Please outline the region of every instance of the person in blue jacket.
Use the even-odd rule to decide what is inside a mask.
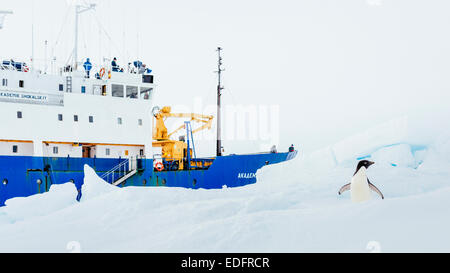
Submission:
[[[92,68],[92,65],[89,58],[87,58],[86,61],[83,66],[86,72],[87,79],[88,78],[90,77],[90,72]]]

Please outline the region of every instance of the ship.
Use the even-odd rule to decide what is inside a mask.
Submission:
[[[119,68],[110,59],[99,65],[77,60],[77,33],[75,33],[75,42],[72,63],[59,68],[53,73],[48,73],[18,60],[6,59],[0,60],[0,164],[0,206],[4,206],[7,200],[18,197],[26,197],[47,192],[53,184],[73,183],[78,193],[74,198],[82,200],[84,166],[89,165],[106,182],[119,187],[179,187],[193,189],[221,189],[225,187],[240,187],[258,182],[255,173],[265,166],[284,162],[295,158],[298,152],[292,146],[284,152],[273,151],[251,154],[236,154],[224,155],[221,142],[220,113],[222,89],[221,80],[222,65],[221,48],[217,48],[219,53],[217,99],[217,140],[216,155],[211,157],[196,157],[194,134],[202,129],[211,129],[213,116],[188,113],[173,113],[171,107],[157,107],[153,105],[156,87],[154,73],[140,61],[132,61],[128,68]],[[173,141],[173,132],[168,132],[164,121],[168,118],[185,118],[184,124],[175,131],[183,134]],[[96,7],[77,5],[75,11],[76,23],[80,14]],[[3,26],[4,17],[13,13],[0,10],[0,30]],[[197,124],[203,125],[198,128],[192,128]]]

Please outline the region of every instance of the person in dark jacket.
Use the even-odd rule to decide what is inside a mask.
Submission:
[[[117,63],[117,59],[115,56],[111,64],[112,68],[112,71],[115,72],[119,72],[119,67]]]
[[[289,152],[294,152],[295,150],[294,145],[292,144],[289,149]]]

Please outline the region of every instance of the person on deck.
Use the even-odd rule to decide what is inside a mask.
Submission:
[[[90,72],[92,68],[92,65],[89,58],[87,58],[86,61],[83,66],[86,72],[86,77],[89,78],[90,78]]]
[[[294,152],[295,150],[293,143],[289,148],[289,152]]]
[[[111,64],[112,68],[112,71],[115,72],[119,72],[119,67],[117,63],[117,59],[115,56]]]
[[[139,66],[139,74],[143,74],[146,73],[147,70],[146,65],[147,64],[143,64],[140,68]]]

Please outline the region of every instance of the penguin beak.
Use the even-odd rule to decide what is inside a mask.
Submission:
[[[375,162],[369,161],[369,166],[373,165],[374,163],[375,165]]]

